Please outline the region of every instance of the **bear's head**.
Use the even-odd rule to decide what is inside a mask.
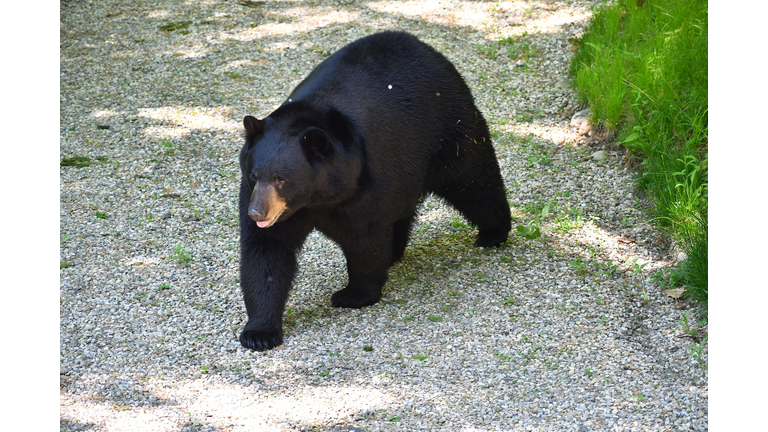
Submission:
[[[284,106],[262,120],[247,115],[243,120],[246,140],[240,155],[240,165],[244,182],[249,186],[251,193],[248,214],[260,228],[267,228],[279,221],[287,219],[301,208],[336,204],[350,197],[359,186],[364,165],[362,137],[348,118],[335,110],[324,112]]]

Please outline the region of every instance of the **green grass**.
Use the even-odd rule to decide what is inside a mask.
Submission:
[[[618,132],[620,141],[640,162],[637,182],[653,202],[652,212],[656,225],[670,236],[689,257],[677,267],[686,292],[706,310],[708,295],[707,257],[708,243],[708,3],[694,0],[660,0],[654,1],[618,0],[609,6],[597,8],[571,65],[575,87],[581,99],[589,104],[593,123]]]

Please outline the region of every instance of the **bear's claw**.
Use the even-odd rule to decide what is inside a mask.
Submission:
[[[257,351],[265,351],[280,345],[283,343],[281,331],[277,330],[270,330],[266,331],[262,330],[244,330],[241,334],[239,339],[242,346],[245,348]]]

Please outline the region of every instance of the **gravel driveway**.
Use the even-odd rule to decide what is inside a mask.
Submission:
[[[652,276],[677,258],[667,243],[645,222],[644,201],[635,190],[621,150],[568,124],[580,106],[566,79],[574,39],[581,35],[595,1],[484,2],[456,1],[61,1],[61,255],[60,286],[61,430],[158,431],[267,431],[300,430],[357,431],[480,431],[707,430],[708,390],[705,343],[702,363],[690,354],[707,333],[691,315],[686,333],[679,320],[692,306],[666,294]],[[507,246],[492,251],[471,247],[477,233],[452,209],[432,197],[425,198],[406,256],[392,268],[381,303],[359,310],[330,308],[330,295],[346,285],[346,265],[339,248],[317,232],[308,238],[284,319],[285,344],[263,354],[242,349],[236,337],[247,320],[238,285],[239,239],[236,215],[242,116],[266,116],[328,54],[359,37],[387,28],[409,31],[445,54],[462,73],[491,126],[515,226],[539,226],[542,236],[531,240],[515,234]]]

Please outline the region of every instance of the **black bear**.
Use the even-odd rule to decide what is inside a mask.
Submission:
[[[441,54],[409,33],[386,31],[359,39],[342,48],[319,64],[279,108],[265,118],[244,117],[245,143],[239,156],[242,175],[239,197],[239,216],[241,240],[241,287],[249,319],[239,338],[245,348],[262,351],[282,344],[282,315],[297,267],[297,255],[310,231],[317,229],[340,246],[347,260],[348,284],[330,298],[334,307],[359,308],[379,302],[390,266],[403,256],[420,199],[431,192],[443,198],[480,230],[475,245],[490,248],[506,241],[512,223],[500,171],[485,120],[475,105],[471,92],[453,65]]]

